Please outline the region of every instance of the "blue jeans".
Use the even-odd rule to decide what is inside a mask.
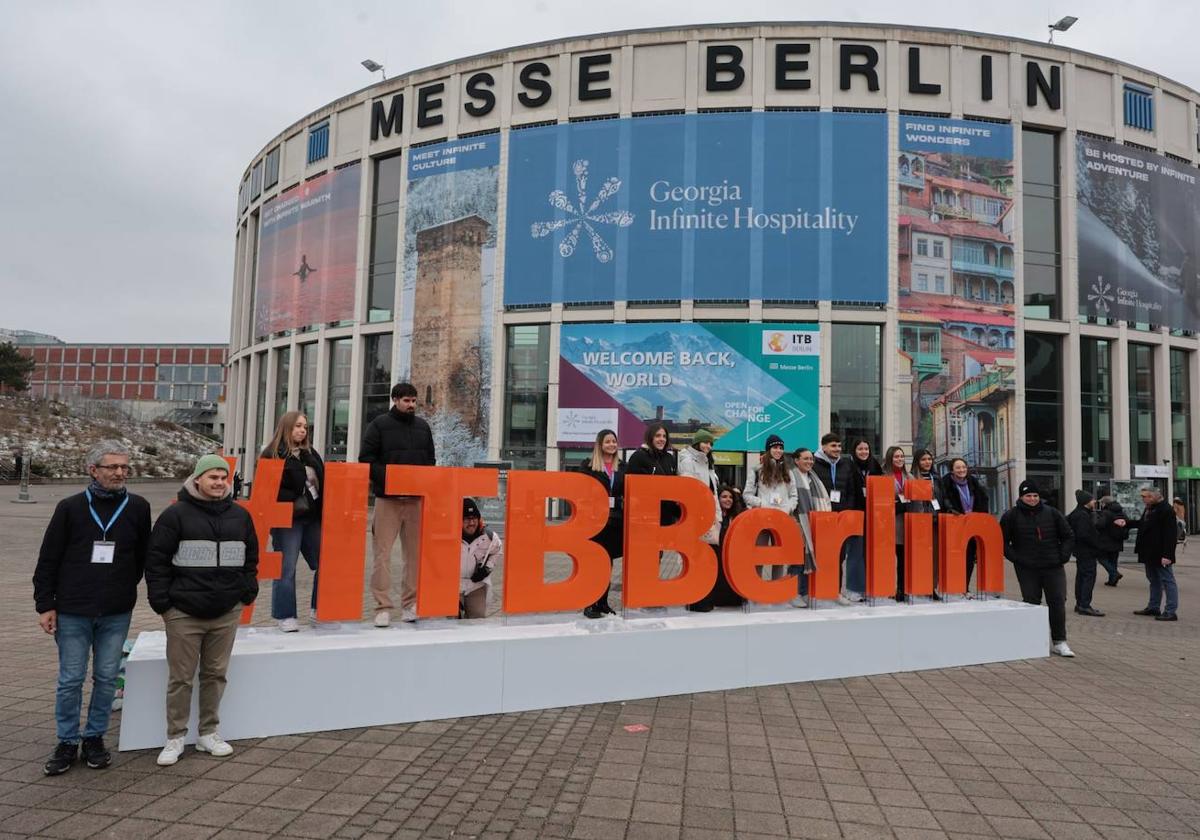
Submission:
[[[863,536],[853,536],[846,539],[845,544],[845,590],[864,595],[866,587],[865,554],[865,540]]]
[[[1145,573],[1149,583],[1149,600],[1148,609],[1160,609],[1164,593],[1166,601],[1165,606],[1162,610],[1163,614],[1174,614],[1178,607],[1178,590],[1172,565],[1163,566],[1157,563],[1144,563]]]
[[[273,548],[282,553],[282,577],[272,583],[271,616],[277,620],[297,617],[295,577],[298,555],[302,553],[308,566],[314,573],[310,608],[315,610],[317,594],[317,575],[321,535],[321,520],[301,520],[289,528],[271,529]]]
[[[93,686],[83,738],[102,737],[108,729],[124,646],[131,619],[131,611],[120,614],[95,617],[58,613],[55,637],[59,652],[59,666],[55,710],[57,737],[60,742],[76,743],[80,741],[80,717],[82,702],[82,686],[88,670],[88,658],[91,651]]]

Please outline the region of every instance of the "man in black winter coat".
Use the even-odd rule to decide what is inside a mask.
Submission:
[[[109,766],[112,757],[102,742],[109,723],[124,645],[143,572],[150,532],[150,507],[146,500],[127,491],[126,482],[130,472],[130,451],[116,441],[104,440],[88,452],[86,467],[93,480],[85,491],[62,499],[55,509],[43,538],[33,578],[35,603],[41,629],[54,636],[60,658],[55,710],[58,745],[43,769],[45,775],[58,775],[70,769],[79,753],[81,739],[80,726],[82,686],[87,673],[89,653],[92,657],[93,688],[82,743],[84,762],[94,770]]]
[[[850,484],[853,467],[850,458],[842,455],[842,439],[837,433],[829,432],[822,436],[820,451],[814,454],[813,471],[824,486],[829,495],[833,511],[839,511],[851,507]]]
[[[219,707],[226,683],[226,675],[243,606],[253,603],[258,593],[257,573],[259,545],[251,514],[232,500],[228,464],[219,455],[203,455],[178,494],[176,502],[161,513],[152,530],[145,572],[149,605],[164,619],[168,673],[166,700],[167,741],[156,762],[162,767],[176,763],[182,753],[190,715],[193,681],[199,667],[199,709],[197,750],[219,757],[229,756],[233,750],[219,735]]]
[[[1044,594],[1048,608],[1053,654],[1071,658],[1075,655],[1067,644],[1065,615],[1066,581],[1064,567],[1071,557],[1074,539],[1072,530],[1065,517],[1056,509],[1042,502],[1039,488],[1028,478],[1019,485],[1019,501],[1001,516],[1000,526],[1004,537],[1005,556],[1013,564],[1024,602],[1039,605]]]
[[[1101,617],[1105,614],[1091,605],[1096,577],[1097,561],[1103,550],[1101,538],[1097,529],[1094,497],[1082,490],[1077,490],[1075,494],[1077,506],[1067,518],[1074,535],[1073,553],[1076,559],[1075,598],[1074,613],[1087,616]]]
[[[392,406],[387,413],[373,419],[365,431],[358,460],[370,464],[372,488],[376,499],[372,525],[373,565],[370,586],[376,605],[375,627],[389,627],[394,606],[391,595],[391,553],[396,540],[400,540],[403,567],[401,587],[402,620],[415,622],[415,612],[421,507],[419,498],[411,496],[388,496],[385,485],[386,467],[391,464],[435,466],[436,460],[432,432],[427,422],[416,415],[417,391],[411,383],[398,383],[391,390]]]
[[[1134,614],[1154,616],[1159,621],[1177,621],[1178,591],[1173,569],[1176,559],[1177,534],[1176,517],[1172,507],[1166,503],[1160,490],[1152,485],[1147,485],[1141,489],[1141,497],[1145,507],[1141,520],[1129,523],[1129,527],[1139,529],[1135,547],[1139,561],[1143,564],[1149,584],[1149,605]]]

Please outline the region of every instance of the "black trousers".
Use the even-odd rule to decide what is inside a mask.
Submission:
[[[1024,602],[1036,605],[1040,604],[1044,595],[1049,611],[1049,619],[1052,642],[1066,641],[1066,617],[1065,612],[1066,590],[1066,578],[1064,566],[1060,565],[1049,568],[1034,568],[1013,564]]]
[[[1076,556],[1076,575],[1074,589],[1075,605],[1077,609],[1090,609],[1097,575],[1097,560],[1096,556],[1084,557]]]

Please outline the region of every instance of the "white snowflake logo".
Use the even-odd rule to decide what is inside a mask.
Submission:
[[[1105,315],[1110,311],[1110,304],[1115,302],[1112,285],[1104,281],[1101,274],[1092,284],[1087,298],[1089,305],[1094,303],[1097,311]]]
[[[544,237],[569,226],[570,230],[558,245],[558,251],[563,258],[568,258],[574,253],[580,237],[581,230],[586,230],[591,241],[595,257],[601,263],[610,263],[615,253],[593,225],[615,225],[619,227],[629,227],[635,218],[633,214],[623,210],[598,213],[600,206],[620,190],[621,180],[612,176],[605,181],[594,199],[589,203],[587,197],[587,181],[589,162],[585,160],[576,160],[573,165],[578,195],[578,206],[574,206],[563,190],[553,190],[548,197],[551,207],[566,212],[567,218],[546,222],[536,222],[531,225],[531,231],[534,238]]]

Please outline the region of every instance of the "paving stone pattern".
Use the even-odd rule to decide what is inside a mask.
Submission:
[[[1110,614],[1102,619],[1069,616],[1069,637],[1078,657],[821,682],[236,742],[234,755],[221,761],[189,750],[174,768],[156,768],[154,751],[117,754],[113,767],[99,772],[78,766],[63,776],[47,780],[40,768],[54,744],[53,708],[56,662],[53,642],[37,627],[29,582],[41,534],[55,501],[76,487],[36,487],[37,505],[10,504],[15,488],[0,489],[0,838],[414,838],[636,838],[707,840],[773,838],[1195,838],[1200,829],[1200,611],[1191,611],[1200,590],[1192,546],[1177,569],[1182,593],[1181,621],[1169,625],[1130,614],[1145,603],[1146,584],[1138,566],[1127,566],[1117,589],[1097,586],[1096,605]],[[141,485],[156,512],[173,497],[174,486]],[[162,626],[142,600],[134,614],[134,632]],[[299,601],[305,604],[311,577],[301,563]],[[270,623],[266,584],[255,623]],[[628,733],[624,725],[648,724],[648,732]],[[117,714],[108,743],[116,745]]]

